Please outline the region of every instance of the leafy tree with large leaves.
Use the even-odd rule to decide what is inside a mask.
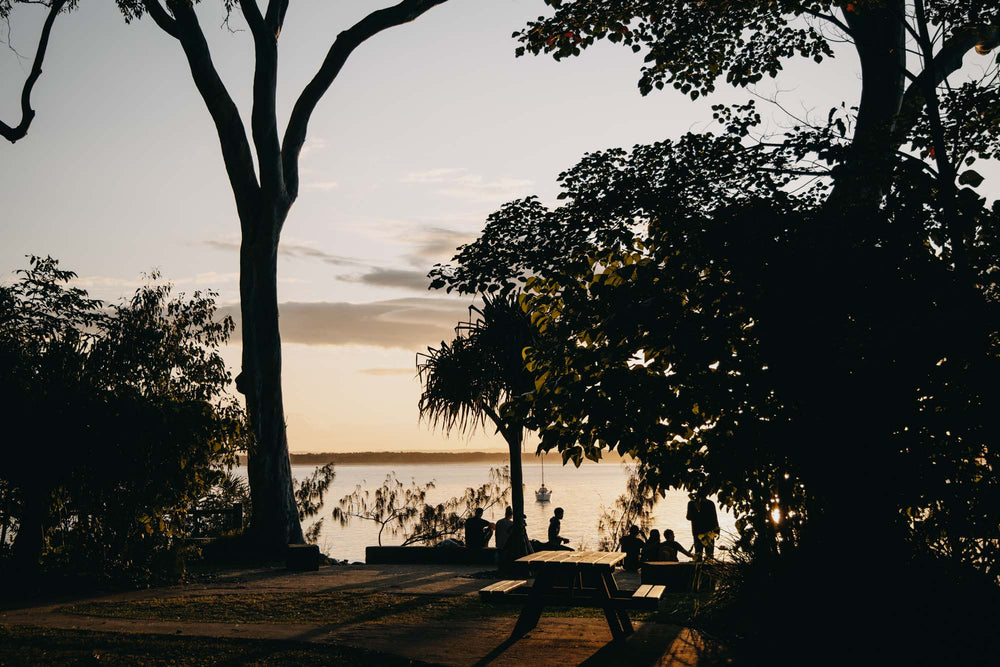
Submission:
[[[594,153],[560,176],[563,204],[553,209],[531,199],[511,203],[490,218],[480,240],[460,249],[454,265],[434,268],[435,285],[466,292],[526,291],[521,303],[546,338],[524,358],[539,387],[525,397],[539,425],[543,445],[577,461],[611,447],[640,457],[645,475],[656,483],[713,492],[739,515],[741,529],[764,554],[782,551],[782,581],[758,577],[741,619],[765,645],[814,641],[824,624],[852,608],[845,591],[882,589],[881,600],[856,611],[861,626],[894,617],[893,629],[917,638],[942,620],[915,591],[925,585],[949,605],[961,599],[938,561],[922,565],[928,552],[974,568],[995,582],[1000,535],[989,508],[997,497],[996,389],[990,378],[998,371],[997,209],[977,192],[984,178],[965,167],[994,155],[997,133],[989,101],[998,93],[996,64],[975,78],[957,70],[964,54],[996,47],[996,3],[681,3],[582,1],[555,4],[555,17],[538,20],[519,35],[527,49],[572,56],[602,37],[647,50],[646,90],[670,82],[685,92],[703,94],[723,75],[742,86],[778,70],[780,59],[796,54],[829,56],[806,17],[828,21],[854,40],[862,65],[862,96],[856,113],[845,106],[832,110],[824,123],[800,123],[777,140],[755,138],[760,120],[753,104],[715,110],[724,132]],[[843,539],[892,563],[890,573],[841,559]],[[961,651],[976,655],[970,641],[983,618],[964,613],[951,618]],[[805,579],[809,597],[823,602],[808,614],[788,615],[789,605],[801,604]],[[779,616],[759,612],[762,598],[783,601]],[[988,597],[996,587],[980,582],[961,593]],[[766,624],[776,618],[784,625],[781,635]],[[906,609],[897,617],[885,600]],[[955,579],[972,575],[956,566]]]
[[[722,0],[666,2],[662,0],[544,0],[554,10],[514,34],[521,44],[516,53],[548,53],[559,59],[576,55],[603,39],[645,55],[638,87],[643,94],[670,86],[694,98],[713,92],[720,80],[742,88],[778,74],[790,58],[809,58],[819,63],[834,56],[833,41],[847,40],[854,45],[861,69],[861,92],[853,135],[838,168],[829,207],[871,216],[889,187],[894,153],[904,146],[927,103],[933,105],[934,91],[961,68],[966,55],[973,51],[984,56],[1000,44],[1000,3],[972,0]]]

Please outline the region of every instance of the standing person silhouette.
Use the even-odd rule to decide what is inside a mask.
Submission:
[[[545,546],[545,550],[561,550],[572,551],[572,548],[565,546],[569,539],[560,536],[561,524],[561,520],[564,515],[564,510],[560,507],[556,507],[553,516],[550,520],[548,531],[548,542]]]
[[[705,558],[714,559],[714,542],[720,530],[718,522],[716,508],[713,502],[707,498],[703,491],[699,491],[692,495],[687,507],[686,519],[690,521],[694,540],[694,554],[699,558],[704,550]]]

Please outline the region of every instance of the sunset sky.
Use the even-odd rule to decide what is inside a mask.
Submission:
[[[642,56],[605,44],[560,64],[548,58],[514,58],[512,32],[547,9],[541,0],[451,0],[414,22],[378,35],[356,51],[312,118],[303,160],[303,189],[284,228],[279,272],[287,420],[291,451],[444,450],[503,448],[500,437],[445,438],[417,422],[414,354],[449,337],[469,301],[426,291],[426,271],[476,235],[487,215],[507,200],[532,194],[555,203],[556,177],[588,151],[654,141],[712,127],[710,104],[744,101],[750,93],[727,89],[696,103],[671,90],[642,98],[635,87]],[[27,137],[15,145],[0,142],[0,274],[8,280],[29,254],[52,255],[81,276],[78,285],[110,301],[132,292],[143,273],[157,268],[183,292],[212,287],[229,309],[238,301],[238,224],[213,125],[191,79],[179,45],[146,19],[127,26],[109,0],[82,0],[79,10],[59,18],[33,102],[38,114]],[[283,120],[338,32],[390,0],[316,0],[292,3],[280,40],[279,115]],[[847,51],[833,64],[796,63],[777,81],[764,81],[756,92],[779,97],[790,111],[824,118],[830,105],[856,102],[860,91],[853,52]],[[223,28],[222,0],[205,0],[198,9],[218,67],[246,120],[253,60],[251,39],[237,15]],[[20,7],[11,18],[13,51],[0,47],[0,117],[9,122],[19,118],[19,95],[44,15],[44,7]],[[225,353],[237,373],[240,347],[232,344]],[[775,132],[793,122],[776,114],[770,125]]]

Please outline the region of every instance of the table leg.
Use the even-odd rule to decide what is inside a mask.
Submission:
[[[633,628],[625,610],[615,609],[612,591],[617,589],[614,580],[610,578],[610,572],[606,573],[602,572],[599,579],[596,593],[599,605],[603,608],[613,638],[618,639],[632,633]]]
[[[552,587],[554,580],[555,569],[543,566],[536,577],[533,585],[529,592],[528,599],[518,619],[511,635],[512,640],[521,637],[537,626],[544,604],[544,596]]]

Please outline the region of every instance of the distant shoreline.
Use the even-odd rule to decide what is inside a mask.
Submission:
[[[290,458],[292,465],[324,465],[330,463],[337,465],[412,464],[506,463],[510,460],[507,452],[485,452],[481,451],[465,452],[382,452],[368,451],[359,452],[291,453]],[[614,452],[604,452],[600,463],[620,463],[625,459]],[[524,452],[522,456],[522,463],[533,463],[539,461],[539,457],[533,452]],[[561,456],[554,452],[545,457],[555,465],[562,465]],[[245,465],[245,456],[240,455],[240,463]]]

